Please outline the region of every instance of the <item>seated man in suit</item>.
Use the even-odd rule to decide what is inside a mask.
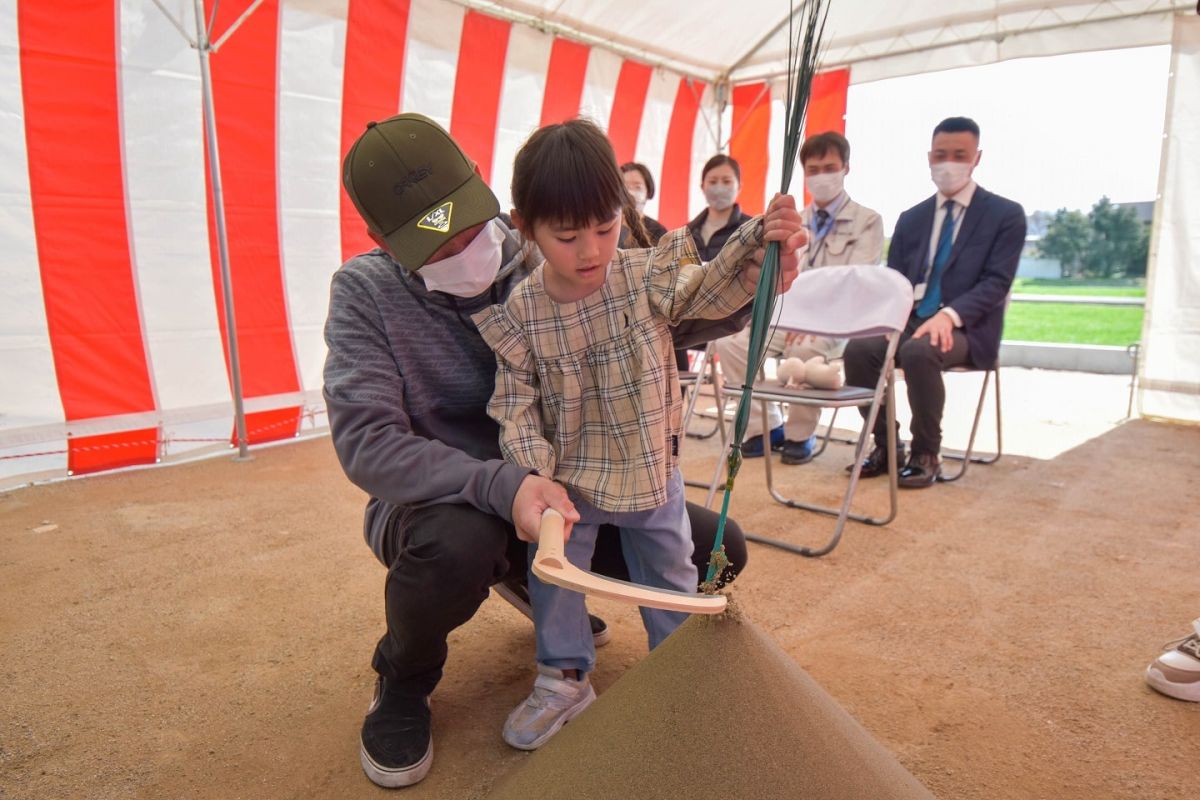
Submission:
[[[940,473],[941,423],[945,400],[942,370],[956,366],[991,367],[998,355],[1006,299],[1015,276],[1027,229],[1022,206],[976,185],[971,175],[980,158],[978,125],[967,117],[951,117],[936,125],[928,158],[936,194],[899,215],[888,254],[887,266],[904,274],[915,286],[915,304],[897,353],[896,362],[904,371],[911,411],[912,452],[898,478],[902,488],[922,488],[933,484]],[[884,337],[851,340],[844,354],[847,384],[874,387],[887,352]],[[880,413],[874,431],[875,447],[863,465],[863,478],[886,473],[886,416]]]

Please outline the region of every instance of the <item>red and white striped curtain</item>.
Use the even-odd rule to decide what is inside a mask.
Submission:
[[[5,288],[0,303],[0,480],[33,473],[81,473],[147,463],[230,439],[232,406],[196,53],[152,0],[20,0],[0,6],[0,259]],[[675,227],[703,208],[698,169],[725,142],[743,165],[742,206],[756,213],[779,184],[780,165],[769,155],[782,139],[782,87],[736,86],[722,120],[704,83],[438,0],[360,0],[294,3],[266,0],[212,57],[215,107],[239,348],[251,443],[294,437],[307,427],[321,426],[322,331],[330,275],[343,260],[372,246],[340,183],[340,158],[368,121],[406,110],[424,113],[450,129],[507,205],[512,157],[536,126],[584,114],[608,128],[619,159],[647,163],[661,187],[646,212]],[[222,0],[213,30],[224,32],[251,0]],[[844,129],[845,79],[823,126]],[[191,0],[163,3],[190,32],[194,28]]]

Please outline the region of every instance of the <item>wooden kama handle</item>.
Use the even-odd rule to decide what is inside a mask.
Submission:
[[[560,567],[566,564],[564,545],[564,517],[553,508],[548,508],[543,512],[540,528],[536,560],[544,562],[551,566]]]

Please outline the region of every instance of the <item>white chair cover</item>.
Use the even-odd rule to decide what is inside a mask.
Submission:
[[[789,291],[779,299],[778,328],[787,330],[837,338],[854,338],[884,334],[896,330],[903,330],[913,309],[913,287],[905,277],[895,270],[879,265],[825,266],[804,271],[797,277]]]

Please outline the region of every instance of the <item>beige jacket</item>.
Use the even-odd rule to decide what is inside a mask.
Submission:
[[[848,198],[837,212],[832,230],[819,242],[811,248],[806,247],[800,251],[801,263],[805,268],[858,264],[877,264],[881,262],[883,242],[883,230],[881,217],[878,213]],[[811,232],[815,206],[809,205],[801,211],[803,224]]]

